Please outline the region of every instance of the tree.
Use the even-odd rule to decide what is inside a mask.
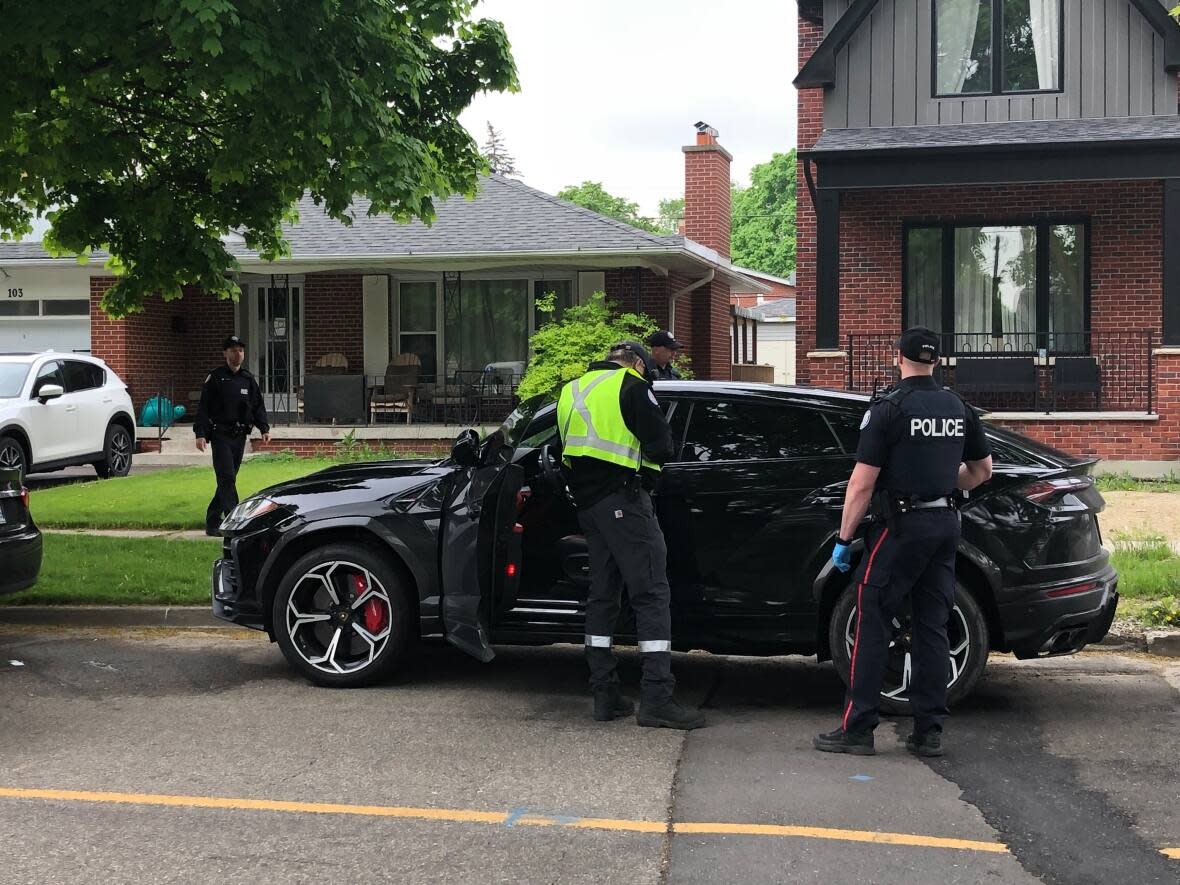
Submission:
[[[567,187],[558,192],[558,197],[589,209],[603,215],[617,219],[638,228],[654,233],[661,232],[652,219],[640,216],[638,204],[609,194],[600,182],[585,181],[580,185]]]
[[[656,330],[656,323],[646,316],[632,313],[612,314],[604,293],[598,292],[585,304],[566,307],[560,320],[545,322],[534,334],[530,342],[532,355],[517,394],[522,400],[538,395],[556,396],[562,385],[582,375],[592,361],[604,359],[611,345],[623,340],[642,340]],[[538,310],[553,316],[555,305],[551,295],[538,300]]]
[[[507,153],[502,134],[488,120],[487,125],[487,138],[481,150],[482,154],[492,173],[510,177],[519,177],[521,173],[516,166],[515,158]]]
[[[747,188],[733,188],[731,256],[735,264],[779,276],[787,277],[795,268],[796,154],[793,149],[787,153],[775,153],[768,162],[754,166],[751,172],[751,185]]]
[[[678,233],[680,225],[684,218],[685,201],[683,196],[675,198],[663,199],[659,201],[657,224],[662,233],[671,234]]]
[[[331,216],[347,224],[355,195],[369,197],[370,213],[431,220],[434,196],[474,192],[484,160],[457,117],[478,91],[515,89],[515,71],[504,29],[495,21],[471,19],[473,0],[98,0],[53,10],[41,4],[0,0],[7,77],[0,78],[0,235],[10,239],[29,232],[31,218],[43,213],[53,225],[44,242],[52,251],[81,254],[106,248],[119,278],[102,303],[116,317],[141,309],[147,294],[179,298],[183,284],[195,284],[223,298],[239,291],[227,274],[235,265],[221,238],[235,230],[266,260],[284,253],[280,224],[305,191]]]

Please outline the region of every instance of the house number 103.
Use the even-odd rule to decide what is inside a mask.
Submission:
[[[7,288],[7,294],[9,298],[24,298],[23,288]]]

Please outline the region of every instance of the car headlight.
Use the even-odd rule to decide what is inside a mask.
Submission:
[[[265,497],[254,497],[242,502],[226,517],[221,526],[221,531],[235,530],[240,529],[253,520],[279,508],[277,503]]]

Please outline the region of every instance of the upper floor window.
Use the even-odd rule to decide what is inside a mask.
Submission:
[[[933,0],[934,18],[934,93],[941,96],[1056,91],[1061,89],[1062,0]]]

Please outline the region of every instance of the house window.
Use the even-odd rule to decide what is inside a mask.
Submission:
[[[934,93],[939,96],[994,94],[1058,91],[1062,88],[1062,0],[932,0],[934,23]]]
[[[398,323],[398,354],[416,354],[420,361],[420,377],[431,381],[437,371],[438,340],[437,285],[434,281],[422,282],[403,282],[399,284]]]
[[[457,371],[480,371],[491,363],[526,362],[528,355],[530,297],[528,281],[524,279],[484,280],[462,279],[457,298],[448,293],[445,306],[445,337],[447,374]]]
[[[954,337],[946,343],[955,353],[995,350],[1026,351],[1047,348],[1057,351],[1084,351],[1088,312],[1086,229],[1085,224],[1041,222],[1027,225],[953,225],[908,227],[905,234],[904,325],[923,325]]]
[[[560,321],[563,317],[566,309],[576,304],[573,281],[568,279],[560,280],[534,280],[534,307],[540,299],[549,295],[554,295],[554,312],[546,313],[535,309],[534,328],[539,328],[547,322]]]

